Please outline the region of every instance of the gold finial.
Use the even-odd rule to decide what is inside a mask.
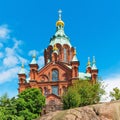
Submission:
[[[24,62],[22,62],[22,64],[21,68],[24,68]]]
[[[62,20],[62,13],[61,15],[62,11],[63,10],[59,10],[58,12],[59,16],[59,18],[57,22],[56,21],[56,26],[62,26],[63,27],[64,26],[64,22]]]
[[[56,45],[56,43],[53,48],[53,51],[57,51],[58,49]]]
[[[90,66],[91,65],[90,61],[90,57],[88,57],[88,61],[87,66]]]
[[[75,46],[74,53],[72,54],[76,55],[76,48]]]

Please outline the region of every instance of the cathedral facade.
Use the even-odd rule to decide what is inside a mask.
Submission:
[[[94,83],[96,82],[98,74],[98,70],[96,66],[95,57],[93,57],[93,60],[91,65],[90,60],[88,57],[88,62],[86,68],[86,72],[84,73],[78,71],[80,64],[79,60],[77,58],[76,54],[76,50],[71,44],[68,36],[65,34],[64,29],[64,23],[61,18],[61,11],[59,11],[59,18],[57,22],[56,23],[56,31],[55,33],[50,40],[50,42],[48,46],[44,51],[44,65],[40,70],[36,60],[36,56],[34,53],[31,63],[29,64],[30,70],[28,78],[25,72],[23,64],[19,73],[18,72],[19,86],[19,90],[18,88],[19,93],[23,91],[27,88],[37,88],[41,90],[43,95],[46,96],[46,105],[51,105],[55,104],[56,105],[60,105],[61,103],[61,98],[62,94],[66,91],[68,87],[72,85],[75,80],[82,80],[86,79]]]

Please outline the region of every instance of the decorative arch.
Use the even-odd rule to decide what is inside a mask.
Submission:
[[[66,44],[63,44],[63,48],[71,49],[70,48],[70,46]]]
[[[53,49],[53,46],[51,45],[49,45],[47,49],[48,50]]]
[[[62,45],[58,43],[56,45],[59,50],[62,48]]]
[[[39,76],[40,83],[41,82],[45,82],[49,81],[49,79],[47,75],[43,74]]]
[[[54,51],[52,54],[52,59],[53,61],[57,61],[57,57],[58,55],[57,51]]]

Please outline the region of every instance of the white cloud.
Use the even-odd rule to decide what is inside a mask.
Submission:
[[[0,40],[6,40],[10,38],[10,37],[9,33],[12,32],[8,29],[8,25],[1,25],[0,28]]]
[[[3,64],[8,67],[12,67],[16,66],[19,62],[17,57],[15,56],[8,56],[10,57],[5,57],[3,61]]]
[[[14,79],[18,79],[17,76],[17,74],[20,69],[18,66],[20,66],[20,62],[24,62],[23,61],[27,63],[28,60],[22,57],[21,56],[21,52],[22,50],[20,48],[22,44],[22,41],[20,40],[15,39],[17,38],[12,38],[10,34],[11,30],[9,30],[7,25],[4,25],[0,26],[0,38],[1,44],[0,42],[0,47],[4,47],[3,46],[5,47],[1,49],[0,56],[1,60],[0,58],[0,83],[3,83],[7,81],[12,81]],[[6,45],[6,42],[2,42],[5,40],[6,40],[9,39]],[[9,43],[10,41],[10,45],[9,47]]]
[[[15,54],[15,52],[13,48],[6,47],[5,50],[6,56],[10,56]]]
[[[105,80],[104,78],[104,84],[106,87],[105,86],[106,95],[103,96],[101,101],[110,101],[111,99],[110,95],[109,97],[111,91],[113,91],[113,88],[118,87],[120,90],[120,74],[116,74],[108,76]]]
[[[44,56],[39,56],[38,58],[38,62],[39,68],[42,68],[44,65]]]
[[[5,57],[3,59],[3,65],[8,68],[9,67],[14,67],[20,63],[21,62],[27,63],[27,60],[25,58],[21,57],[19,53],[21,50],[19,47],[21,45],[22,41],[20,40],[18,40],[14,38],[13,41],[13,47],[9,48],[11,47],[6,47],[4,53],[5,51]]]
[[[19,58],[20,63],[28,64],[29,62],[30,61],[26,59],[18,55],[17,54],[18,60]]]
[[[18,54],[17,49],[15,51],[14,46],[15,46],[14,44],[13,48],[7,48],[9,47],[5,48],[5,55],[6,55],[3,59],[3,65],[6,67],[12,67],[16,66],[19,62],[19,58],[18,60],[17,55]]]
[[[1,75],[0,79],[0,83],[7,82],[5,81],[10,81],[15,78],[16,78],[17,74],[19,70],[19,67],[13,67],[15,68],[11,68],[7,70],[0,72],[0,77]]]
[[[13,38],[14,44],[13,50],[14,48],[14,50],[17,49],[19,50],[19,46],[22,45],[22,41],[20,40],[15,39],[17,38]]]

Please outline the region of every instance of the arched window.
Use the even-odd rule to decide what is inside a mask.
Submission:
[[[49,53],[49,59],[51,62],[52,58],[52,52],[54,51],[50,50]]]
[[[52,81],[58,81],[58,70],[53,70],[52,73]]]
[[[67,50],[68,49],[64,48],[64,62],[67,62]]]
[[[70,62],[72,59],[72,51],[70,51]]]

